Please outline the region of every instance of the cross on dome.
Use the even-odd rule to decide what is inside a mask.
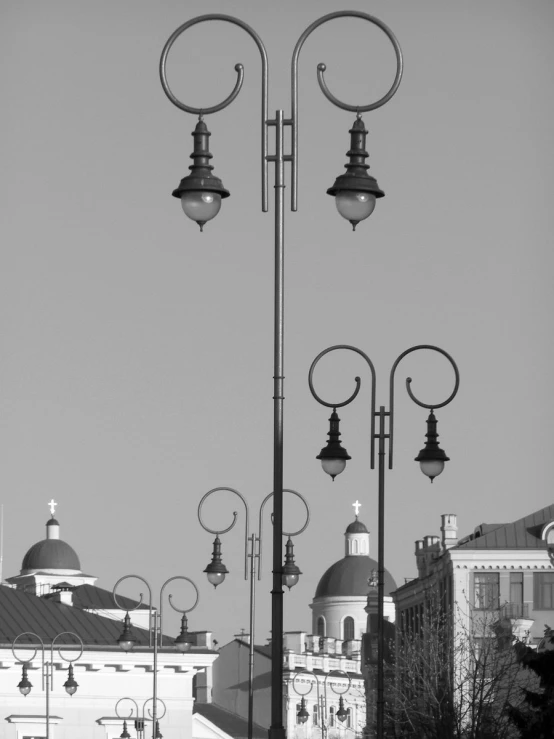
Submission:
[[[355,511],[356,518],[358,517],[359,511],[360,506],[361,508],[361,503],[357,500],[351,505],[354,507]]]
[[[54,517],[55,512],[55,508],[58,504],[52,497],[52,500],[48,503],[52,517]]]

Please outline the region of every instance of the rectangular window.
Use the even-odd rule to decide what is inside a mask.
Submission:
[[[499,573],[480,573],[474,572],[474,604],[475,608],[480,609],[494,610],[499,608]]]
[[[535,610],[554,610],[554,572],[547,572],[543,573],[534,573],[534,606]]]
[[[509,602],[513,604],[523,604],[523,573],[510,573],[510,598]]]

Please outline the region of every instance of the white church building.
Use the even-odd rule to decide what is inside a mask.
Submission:
[[[149,719],[153,687],[153,653],[149,637],[149,608],[133,600],[118,595],[122,609],[129,609],[135,648],[125,654],[118,646],[125,611],[115,607],[112,592],[96,586],[96,577],[83,573],[77,552],[60,537],[60,526],[51,506],[52,517],[46,523],[46,537],[32,545],[24,555],[20,573],[7,579],[0,588],[0,736],[4,739],[44,739],[47,735],[47,713],[50,739],[117,739],[123,734],[123,722],[116,714],[116,704],[123,697],[132,698],[146,719],[144,737],[152,737],[152,723]],[[218,655],[212,648],[210,632],[194,632],[195,644],[184,654],[174,650],[175,635],[164,636],[163,645],[158,651],[158,695],[163,701],[166,711],[159,721],[160,734],[166,739],[230,739],[244,734],[235,719],[223,711],[213,713],[212,719],[194,712],[195,695],[201,701],[211,700],[211,668]],[[130,701],[120,704],[120,714],[134,713],[127,725],[128,735],[137,737],[135,726],[136,710]],[[68,662],[79,655],[80,647],[71,634],[77,634],[84,646],[82,654],[73,664],[73,679],[78,685],[72,696]],[[53,686],[42,682],[43,669],[53,673]],[[37,636],[19,637],[25,632],[31,632]],[[233,733],[227,733],[226,726],[234,727]],[[45,644],[43,652],[37,637]],[[53,660],[50,646],[54,640]],[[27,663],[24,675],[22,661]]]
[[[312,611],[312,632],[287,632],[284,636],[284,689],[286,717],[285,724],[288,739],[318,739],[324,734],[330,739],[345,739],[361,733],[366,723],[366,687],[370,673],[362,661],[362,638],[371,623],[376,624],[377,604],[375,580],[378,563],[370,557],[370,532],[357,516],[344,531],[344,556],[331,565],[321,576],[310,607]],[[213,665],[213,703],[247,717],[248,703],[248,635],[242,635],[219,649],[219,658]],[[265,728],[269,727],[271,654],[270,647],[256,645],[254,665],[254,722]],[[393,624],[396,610],[390,593],[397,587],[390,573],[385,572],[385,618]],[[342,723],[336,716],[341,707],[348,714]]]

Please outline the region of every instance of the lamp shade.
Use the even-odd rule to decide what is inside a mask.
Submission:
[[[354,231],[359,222],[369,217],[374,210],[377,198],[384,197],[384,193],[379,187],[375,178],[368,174],[369,165],[364,162],[369,155],[365,148],[367,131],[361,117],[357,117],[350,132],[351,138],[350,150],[346,153],[350,160],[345,166],[347,171],[337,177],[332,187],[327,190],[327,194],[334,196],[338,212],[351,223]]]
[[[68,677],[66,681],[63,686],[68,694],[71,696],[73,696],[77,690],[78,684],[74,678],[73,666],[70,663],[68,670]]]
[[[290,589],[297,584],[300,575],[302,574],[299,568],[294,561],[294,553],[292,539],[289,536],[286,546],[286,552],[285,561],[282,573],[282,584]]]
[[[432,483],[435,477],[441,474],[444,469],[445,462],[449,460],[444,450],[439,447],[437,428],[437,420],[434,414],[433,410],[431,410],[427,420],[427,431],[426,436],[427,440],[424,447],[419,453],[415,460],[420,462],[420,467],[422,472],[429,477]]]
[[[174,645],[177,650],[183,653],[190,651],[191,646],[195,643],[195,637],[188,632],[188,619],[184,613],[181,620],[181,631],[174,641]]]
[[[306,723],[309,717],[309,714],[306,708],[305,699],[306,698],[302,697],[299,710],[297,713],[297,718],[299,723],[302,724]]]
[[[128,652],[132,650],[136,642],[136,640],[133,635],[131,631],[130,624],[130,620],[129,613],[127,612],[124,619],[123,626],[123,630],[117,642],[122,651]]]
[[[193,133],[194,145],[194,150],[191,156],[193,163],[189,168],[191,172],[181,180],[180,185],[171,193],[175,197],[180,198],[184,213],[190,218],[198,223],[201,231],[206,222],[214,218],[219,212],[222,198],[229,197],[230,193],[224,188],[221,180],[212,173],[213,167],[209,162],[213,155],[209,152],[209,138],[211,134],[201,118],[197,124]]]
[[[229,571],[223,563],[222,561],[221,548],[221,542],[218,536],[214,539],[213,547],[212,560],[203,571],[207,574],[207,579],[215,588],[224,581],[226,575]]]
[[[342,446],[340,439],[340,433],[339,428],[340,420],[335,407],[329,419],[330,425],[330,429],[328,433],[329,438],[327,444],[316,458],[321,460],[322,468],[333,479],[345,469],[347,460],[351,459],[346,450]]]
[[[26,697],[31,691],[32,687],[33,687],[31,683],[28,679],[27,670],[27,666],[23,664],[22,671],[22,678],[18,685],[18,690],[19,688],[20,693]]]
[[[338,710],[336,714],[337,719],[342,723],[345,721],[348,715],[348,711],[345,709],[344,704],[343,698],[344,697],[340,696],[339,701],[339,706]]]

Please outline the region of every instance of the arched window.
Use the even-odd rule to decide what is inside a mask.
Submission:
[[[323,616],[320,616],[317,621],[317,635],[320,636],[325,636],[325,620]]]
[[[352,543],[352,553],[354,554],[358,554],[358,542],[355,538]]]
[[[343,641],[350,640],[354,640],[354,632],[355,626],[353,617],[348,616],[344,619],[343,626]]]

